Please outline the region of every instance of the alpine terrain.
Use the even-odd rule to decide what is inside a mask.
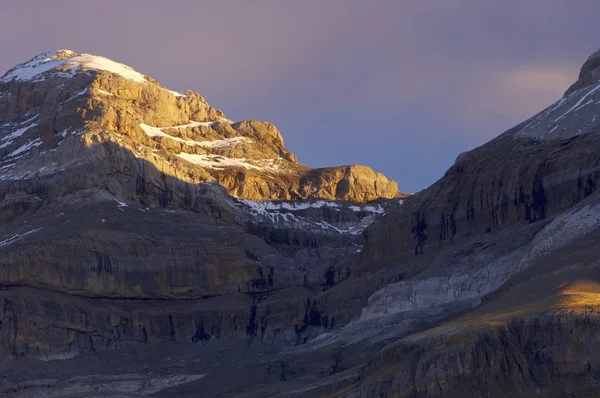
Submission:
[[[458,156],[453,166],[432,186],[413,195],[399,191],[397,183],[365,166],[353,165],[314,169],[303,165],[285,147],[277,127],[264,121],[232,121],[194,92],[177,93],[129,67],[99,56],[62,50],[39,55],[9,70],[0,80],[0,395],[8,397],[322,397],[463,397],[467,396],[572,397],[600,395],[600,192],[600,51],[583,64],[579,78],[555,104],[482,146]]]

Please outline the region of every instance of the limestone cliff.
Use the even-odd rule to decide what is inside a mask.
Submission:
[[[271,123],[255,121],[232,122],[197,94],[190,91],[182,94],[165,89],[154,80],[126,66],[101,57],[61,50],[56,52],[42,54],[8,71],[0,80],[0,178],[4,181],[52,177],[65,174],[72,176],[60,182],[62,194],[85,188],[99,188],[107,190],[120,200],[138,200],[141,191],[163,190],[163,198],[145,198],[150,203],[179,206],[184,193],[177,187],[164,185],[164,175],[192,184],[216,181],[226,188],[230,195],[251,200],[292,200],[309,198],[338,199],[359,202],[402,196],[395,182],[363,166],[347,166],[339,168],[314,169],[298,164],[295,156],[286,149],[281,134]],[[149,174],[148,169],[158,170]]]

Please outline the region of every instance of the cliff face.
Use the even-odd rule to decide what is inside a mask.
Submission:
[[[600,94],[594,56],[583,66],[579,81],[557,103],[486,144],[462,155],[437,183],[413,196],[400,198],[395,183],[361,165],[316,169],[299,165],[271,124],[253,121],[233,123],[194,93],[175,94],[135,71],[67,52],[41,56],[9,72],[0,81],[0,275],[0,351],[1,393],[16,397],[101,393],[106,395],[203,396],[441,396],[592,396],[598,393],[598,246],[600,231],[598,108]]]

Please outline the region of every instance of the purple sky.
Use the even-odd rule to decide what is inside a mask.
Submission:
[[[580,66],[590,54],[600,48],[600,0],[511,0],[497,1],[469,0],[172,0],[105,0],[92,2],[77,0],[3,0],[0,10],[0,74],[41,52],[62,48],[109,57],[157,79],[163,86],[180,91],[192,88],[233,120],[256,119],[272,121],[281,130],[288,148],[298,155],[300,162],[315,167],[356,163],[368,165],[398,181],[401,190],[413,192],[427,187],[441,177],[460,152],[474,148],[557,100],[576,78]]]

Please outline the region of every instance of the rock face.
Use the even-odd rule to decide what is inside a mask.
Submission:
[[[399,193],[395,182],[363,166],[345,166],[340,168],[312,169],[297,163],[297,158],[285,148],[282,137],[276,127],[266,122],[252,121],[232,122],[197,94],[190,91],[182,94],[165,89],[152,79],[126,66],[104,58],[86,54],[78,55],[66,49],[51,53],[42,54],[8,71],[0,80],[0,134],[1,180],[43,178],[60,174],[81,174],[85,168],[92,178],[107,177],[100,188],[106,189],[120,200],[134,200],[141,189],[147,191],[159,189],[176,200],[183,194],[164,184],[162,174],[192,184],[216,181],[226,188],[230,195],[250,200],[293,200],[314,198],[337,199],[361,202],[406,195]],[[61,182],[61,189],[74,191],[84,188],[98,188],[98,182],[77,176],[78,181]],[[153,201],[163,201],[163,206],[171,199],[164,197]],[[147,174],[146,169],[157,169],[159,173]],[[109,165],[113,170],[96,170]]]
[[[360,165],[311,170],[296,163],[272,124],[252,121],[232,123],[195,93],[175,94],[135,71],[90,56],[63,52],[39,57],[9,72],[0,81],[0,172],[4,173],[0,185],[0,393],[12,397],[85,395],[183,397],[187,396],[312,397],[597,396],[600,392],[598,344],[600,247],[599,138],[600,89],[594,55],[584,64],[579,80],[557,103],[482,146],[462,155],[437,183],[413,196],[400,198],[395,183]]]

